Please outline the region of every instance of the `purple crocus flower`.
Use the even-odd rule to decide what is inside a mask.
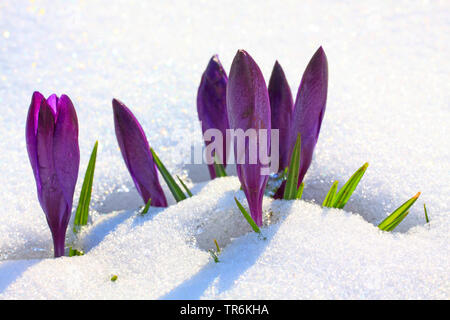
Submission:
[[[223,149],[218,151],[218,157],[223,160],[224,167],[226,167],[227,148],[226,131],[229,127],[226,105],[226,90],[228,78],[216,54],[210,60],[208,65],[202,76],[197,95],[197,108],[199,120],[201,121],[203,135],[207,129],[218,129],[222,133],[223,141]],[[210,164],[208,167],[211,178],[213,180],[216,176],[214,165]],[[206,147],[213,141],[205,141]]]
[[[119,100],[113,99],[112,104],[113,108],[115,129],[116,136],[123,158],[138,191],[145,204],[151,197],[151,205],[158,207],[167,207],[167,202],[159,181],[156,166],[151,153],[149,143],[141,126],[138,121],[129,109]]]
[[[59,257],[64,255],[65,236],[71,213],[74,191],[78,175],[80,157],[78,141],[78,121],[74,107],[68,96],[63,95],[59,98],[53,94],[47,100],[40,92],[34,92],[28,114],[26,126],[26,140],[28,154],[36,181],[38,198],[45,215],[52,234],[54,245],[54,256]]]
[[[327,96],[328,76],[328,65],[326,56],[322,46],[315,53],[311,59],[303,75],[295,102],[290,131],[289,148],[291,153],[299,132],[301,135],[301,150],[300,169],[298,183],[300,185],[311,163],[313,152],[319,136],[322,120],[325,112]],[[285,182],[283,183],[276,193],[275,198],[282,198],[284,191]]]
[[[245,131],[249,129],[267,129],[267,145],[263,146],[258,143],[258,155],[260,147],[270,151],[270,130],[271,126],[270,111],[270,103],[267,88],[262,74],[259,68],[255,62],[247,52],[243,50],[239,50],[234,58],[231,68],[227,89],[227,106],[230,129],[241,129]],[[262,203],[264,192],[268,179],[268,175],[261,175],[262,166],[259,155],[255,164],[251,164],[249,160],[251,156],[249,153],[248,143],[246,142],[244,155],[245,157],[245,164],[240,164],[238,159],[236,160],[237,173],[248,202],[251,216],[258,226],[262,226]],[[240,157],[238,154],[237,146],[235,144],[235,159]]]
[[[290,145],[289,140],[290,126],[293,110],[293,100],[290,88],[281,65],[276,61],[269,81],[268,90],[270,100],[271,112],[271,129],[279,129],[279,171],[284,170],[289,164],[289,158],[290,150],[288,149]]]

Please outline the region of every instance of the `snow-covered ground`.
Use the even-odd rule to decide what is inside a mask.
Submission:
[[[450,298],[449,206],[450,66],[448,60],[450,45],[450,6],[448,1],[282,1],[265,2],[257,1],[222,2],[206,1],[32,1],[2,0],[0,8],[0,298],[152,298],[250,298],[254,299],[317,298]],[[217,52],[228,71],[236,49],[245,48],[255,59],[268,80],[275,58],[282,64],[295,95],[305,65],[320,44],[325,48],[329,64],[329,91],[327,109],[313,163],[307,175],[303,201],[275,201],[264,198],[267,227],[263,228],[263,237],[254,234],[234,204],[233,195],[246,202],[235,176],[202,183],[207,172],[186,165],[191,140],[202,142],[195,107],[196,90],[209,58]],[[74,205],[78,203],[78,195],[91,149],[98,138],[100,145],[94,184],[91,223],[76,240],[69,229],[67,242],[87,251],[84,256],[53,259],[51,236],[37,199],[35,184],[25,148],[25,120],[32,93],[37,89],[46,95],[67,93],[75,103],[80,123],[81,168]],[[195,196],[163,210],[154,208],[144,217],[137,214],[141,201],[123,162],[114,134],[111,98],[119,98],[133,110],[143,126],[151,144],[171,171],[190,180]],[[367,160],[371,165],[345,210],[323,209],[319,206],[333,180],[344,181]],[[419,191],[423,193],[397,231],[385,234],[376,227],[392,210]],[[214,247],[213,238],[223,247],[219,263],[214,263],[207,250]],[[428,206],[431,223],[425,224],[423,203]],[[110,282],[111,275],[118,275],[117,281]]]

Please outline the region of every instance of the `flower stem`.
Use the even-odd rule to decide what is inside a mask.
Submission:
[[[54,233],[52,234],[53,238],[54,248],[54,256],[55,258],[59,257],[64,256],[65,250],[65,230],[64,232],[56,233]]]

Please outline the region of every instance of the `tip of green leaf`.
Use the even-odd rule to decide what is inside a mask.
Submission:
[[[214,242],[218,253],[220,253],[220,251],[221,251],[217,241],[218,240],[214,239]]]
[[[395,229],[400,222],[407,216],[409,212],[409,208],[413,205],[421,193],[419,191],[418,193],[399,207],[385,219],[377,226],[382,230],[387,231],[391,231]]]
[[[242,205],[237,199],[235,196],[234,199],[239,209],[245,218],[252,228],[256,233],[260,234],[261,232],[258,226]]]

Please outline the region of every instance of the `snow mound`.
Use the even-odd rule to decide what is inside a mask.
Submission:
[[[324,209],[310,202],[264,199],[265,226],[261,236],[253,232],[235,205],[234,196],[245,202],[237,177],[217,178],[201,187],[197,195],[164,210],[153,208],[143,217],[135,211],[124,211],[109,215],[107,222],[100,221],[86,230],[77,244],[87,251],[84,256],[53,259],[7,261],[0,264],[3,279],[0,283],[5,289],[0,298],[117,299],[125,298],[150,299],[161,298],[170,299],[229,298],[257,299],[298,298],[376,298],[385,299],[400,296],[406,298],[446,298],[449,292],[442,284],[450,280],[448,274],[449,263],[447,257],[439,254],[447,249],[447,238],[435,236],[449,231],[430,225],[415,227],[405,234],[382,232],[359,215],[335,209]],[[219,263],[214,263],[207,250],[214,248],[213,239],[217,239],[222,249]],[[104,223],[113,223],[117,227],[107,233]],[[116,282],[109,281],[112,275],[119,276]],[[90,237],[104,236],[101,242]]]

